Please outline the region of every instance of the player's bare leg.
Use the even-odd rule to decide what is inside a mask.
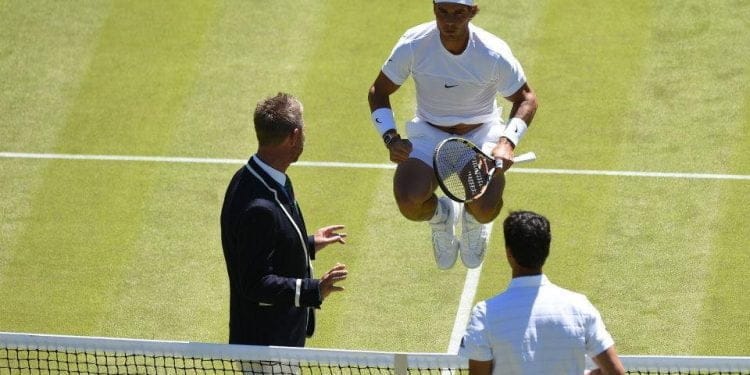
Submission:
[[[504,173],[500,171],[496,171],[485,193],[480,198],[465,204],[465,208],[479,223],[490,223],[498,216],[503,206],[503,199],[502,197],[505,185],[505,178]]]
[[[452,267],[458,256],[459,242],[455,235],[455,227],[460,211],[460,206],[446,197],[437,198],[434,192],[437,187],[437,182],[431,167],[418,159],[410,158],[398,165],[394,178],[394,194],[401,213],[408,219],[416,221],[429,221],[432,232],[432,241],[434,254],[438,267],[444,269]]]
[[[419,160],[414,158],[410,158],[405,161],[398,164],[394,177],[394,193],[397,204],[402,215],[408,219],[414,221],[426,221],[431,219],[435,212],[437,205],[437,197],[434,193],[437,187],[437,182],[431,167]]]

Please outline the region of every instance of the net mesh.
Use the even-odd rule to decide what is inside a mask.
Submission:
[[[250,346],[159,341],[0,333],[0,375],[19,374],[394,374],[426,374],[453,375],[468,374],[468,364],[466,360],[450,354],[368,352],[358,351]],[[629,374],[739,374],[750,375],[750,357],[666,357],[622,356],[622,360]]]

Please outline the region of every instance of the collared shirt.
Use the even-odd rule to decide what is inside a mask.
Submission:
[[[459,351],[460,355],[478,361],[494,361],[493,374],[582,374],[585,369],[585,354],[594,357],[615,344],[606,329],[599,313],[584,295],[567,290],[552,284],[545,275],[512,278],[506,291],[490,299],[478,303],[474,308]]]
[[[264,162],[255,153],[252,157],[261,168],[275,181],[281,186],[285,186],[286,181],[287,177],[285,173],[282,172],[275,169]]]

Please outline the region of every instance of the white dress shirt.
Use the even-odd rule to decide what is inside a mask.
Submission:
[[[460,355],[478,361],[494,361],[493,375],[506,374],[583,374],[585,369],[585,354],[594,357],[615,344],[606,329],[598,311],[584,295],[567,290],[552,284],[545,275],[512,278],[506,291],[490,299],[478,303],[474,308],[459,350]]]
[[[287,177],[285,173],[282,172],[275,169],[261,160],[257,155],[252,155],[252,157],[262,170],[263,170],[275,181],[281,186],[285,186],[286,181]]]

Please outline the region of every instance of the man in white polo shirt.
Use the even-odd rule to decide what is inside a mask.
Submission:
[[[537,107],[536,96],[527,83],[523,69],[504,41],[470,22],[480,9],[472,0],[432,0],[435,20],[414,27],[406,31],[393,49],[369,91],[368,98],[373,121],[389,152],[390,160],[398,164],[394,178],[394,195],[400,211],[406,218],[416,221],[430,221],[434,254],[439,268],[446,269],[453,266],[460,251],[462,262],[469,268],[476,268],[483,262],[492,221],[498,216],[503,204],[502,195],[505,183],[504,172],[512,165],[513,151],[531,122]],[[432,158],[435,147],[442,140],[456,136],[466,138],[494,157],[503,161],[504,169],[496,171],[488,190],[481,198],[461,206],[446,197],[437,197],[434,193],[438,185],[432,169]],[[414,79],[417,99],[416,116],[406,124],[407,138],[402,138],[397,129],[389,98],[410,76]],[[498,93],[512,103],[506,126],[503,121],[496,99]],[[456,238],[456,225],[460,215],[462,224],[461,239]]]
[[[582,375],[585,370],[585,355],[589,356],[598,367],[590,374],[625,374],[624,369],[617,355],[612,337],[606,329],[599,312],[584,295],[567,290],[552,284],[541,271],[549,252],[551,237],[549,221],[545,217],[529,211],[517,211],[510,214],[503,223],[507,259],[512,271],[512,279],[506,291],[475,306],[459,350],[459,355],[469,358],[470,375],[529,374],[561,374]]]

